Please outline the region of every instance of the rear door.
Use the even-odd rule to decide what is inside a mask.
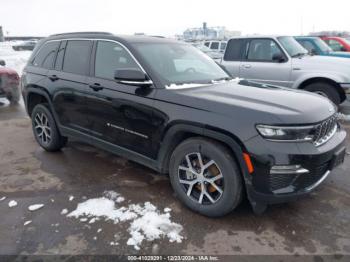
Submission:
[[[247,46],[247,51],[240,66],[239,72],[239,76],[242,78],[258,82],[282,86],[290,86],[291,62],[275,40],[268,38],[263,38],[259,39],[251,39]],[[278,54],[285,58],[285,62],[276,61],[272,58]]]
[[[92,49],[93,41],[87,40],[70,40],[61,42],[58,51],[54,69],[50,70],[48,76],[53,93],[53,101],[54,109],[59,119],[60,124],[65,127],[84,133],[89,133],[90,129],[87,113],[86,104],[86,97],[89,89],[87,76],[89,72],[89,66]]]
[[[91,71],[91,77],[89,77],[89,95],[87,96],[88,114],[92,124],[91,129],[95,138],[117,145],[148,156],[153,156],[151,151],[152,141],[152,135],[157,127],[153,122],[153,109],[155,89],[152,87],[144,87],[128,85],[119,83],[114,80],[114,76],[115,70],[129,68],[140,69],[139,65],[134,58],[124,46],[114,41],[103,40],[95,41],[94,50],[95,57]]]

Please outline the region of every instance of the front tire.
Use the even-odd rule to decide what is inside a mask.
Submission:
[[[54,152],[59,150],[64,147],[67,141],[67,138],[61,136],[58,129],[55,121],[50,111],[45,104],[39,104],[34,107],[31,115],[32,121],[32,127],[35,138],[39,145],[47,151]]]
[[[341,98],[339,93],[336,88],[332,85],[327,83],[323,83],[321,82],[319,83],[314,83],[309,85],[305,87],[305,90],[319,94],[326,97],[331,100],[334,104],[338,106],[341,102]]]
[[[209,217],[219,217],[227,214],[237,207],[242,198],[242,181],[240,172],[231,152],[223,145],[215,141],[202,138],[191,138],[181,143],[174,151],[170,160],[169,172],[171,184],[177,196],[181,202],[194,211]]]

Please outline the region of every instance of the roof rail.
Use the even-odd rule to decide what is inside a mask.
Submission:
[[[71,35],[78,34],[88,34],[86,35],[91,34],[106,35],[113,35],[112,33],[106,32],[93,32],[95,31],[88,32],[84,31],[86,32],[74,32],[62,33],[50,35],[50,37],[55,36]]]

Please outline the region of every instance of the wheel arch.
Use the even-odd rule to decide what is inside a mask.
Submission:
[[[166,132],[163,138],[160,149],[158,155],[159,172],[164,173],[168,173],[169,169],[169,164],[171,155],[174,150],[180,143],[189,138],[194,137],[201,137],[211,139],[219,142],[224,145],[229,149],[237,163],[239,167],[245,181],[249,173],[247,167],[243,158],[243,152],[247,152],[243,144],[238,137],[223,130],[216,128],[207,126],[185,123],[177,124],[170,127]]]
[[[26,105],[26,110],[29,116],[31,116],[32,111],[35,106],[40,103],[44,103],[44,102],[48,103],[51,108],[52,104],[49,94],[43,89],[39,89],[34,87],[28,87],[26,91],[25,99]]]
[[[340,96],[341,102],[342,102],[346,99],[346,95],[344,91],[340,85],[334,80],[330,78],[324,77],[311,77],[313,78],[309,78],[301,82],[297,88],[300,89],[304,90],[308,85],[315,83],[326,83],[331,85],[336,89]]]

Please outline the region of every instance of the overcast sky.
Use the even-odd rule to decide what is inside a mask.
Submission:
[[[4,29],[4,33],[9,32],[10,35],[23,35],[46,36],[54,33],[78,31],[106,31],[122,34],[132,34],[136,32],[143,32],[147,34],[170,36],[176,34],[181,34],[187,27],[200,27],[205,20],[209,26],[225,26],[230,30],[238,30],[245,34],[282,34],[291,35],[306,34],[314,30],[318,31],[325,30],[350,30],[350,0],[344,0],[260,0],[210,0],[117,0],[0,0],[0,24]]]

